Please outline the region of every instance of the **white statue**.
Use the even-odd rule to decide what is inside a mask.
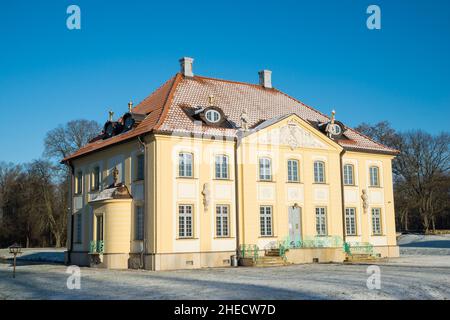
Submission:
[[[244,108],[244,110],[241,114],[240,118],[241,122],[241,128],[246,131],[248,130],[248,126],[249,118],[246,110]]]
[[[210,188],[209,183],[205,183],[203,187],[202,193],[203,197],[203,203],[205,211],[207,211],[209,207],[209,205],[211,201]]]
[[[361,198],[363,202],[363,207],[364,213],[367,213],[369,207],[367,191],[366,189],[362,189],[362,193]]]

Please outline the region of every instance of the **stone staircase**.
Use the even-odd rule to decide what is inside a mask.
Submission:
[[[255,263],[254,266],[259,267],[265,267],[284,266],[289,264],[280,256],[280,254],[279,249],[267,249],[264,256],[258,258]]]

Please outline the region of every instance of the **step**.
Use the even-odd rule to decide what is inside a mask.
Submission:
[[[267,263],[274,262],[285,261],[280,257],[266,257],[268,256],[257,259],[257,261],[265,262]]]
[[[265,257],[261,257],[256,261],[255,266],[279,266],[286,265],[285,261],[281,257],[277,256],[279,257],[263,256]]]

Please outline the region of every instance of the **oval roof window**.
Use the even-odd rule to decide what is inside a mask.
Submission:
[[[220,121],[221,119],[221,114],[216,110],[212,109],[205,111],[205,116],[208,121],[212,123],[216,123]]]

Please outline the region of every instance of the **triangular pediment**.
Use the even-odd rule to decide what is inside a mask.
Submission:
[[[292,149],[301,148],[324,149],[333,149],[338,150],[342,149],[339,145],[296,115],[294,114],[278,118],[267,120],[246,134],[246,140],[252,143],[256,143],[264,145],[285,146]]]

